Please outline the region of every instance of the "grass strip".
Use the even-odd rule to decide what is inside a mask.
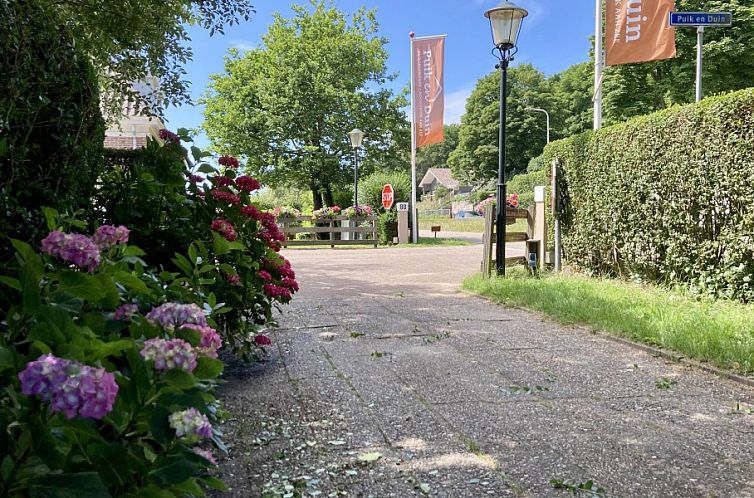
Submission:
[[[615,280],[590,278],[581,276],[545,274],[539,277],[531,277],[524,269],[512,268],[506,278],[485,279],[478,275],[468,277],[463,284],[464,289],[487,297],[498,302],[539,311],[559,322],[584,325],[593,329],[651,345],[676,351],[686,356],[746,375],[754,373],[754,306],[721,300],[716,301],[697,298],[680,292]]]

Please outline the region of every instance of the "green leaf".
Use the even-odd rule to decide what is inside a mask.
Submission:
[[[8,482],[13,470],[14,466],[14,462],[10,455],[6,455],[2,462],[0,465],[0,478],[4,482]]]
[[[2,346],[0,346],[0,372],[7,369],[11,369],[15,367],[15,356],[12,350]]]
[[[123,256],[126,257],[139,257],[144,256],[147,254],[137,246],[130,246],[130,245],[123,249]]]
[[[190,244],[188,249],[188,253],[190,262],[194,265],[197,265],[197,252],[196,247],[194,244]]]
[[[4,276],[0,276],[0,282],[17,291],[21,291],[21,285],[19,280],[15,278]]]
[[[168,455],[158,460],[153,468],[149,473],[153,478],[164,485],[168,485],[180,483],[191,477],[195,471],[202,467],[197,463],[192,462],[180,455]]]
[[[197,170],[198,172],[208,174],[212,174],[218,172],[215,168],[210,165],[206,163],[202,163]]]
[[[183,370],[177,369],[171,369],[164,374],[164,381],[170,386],[179,389],[186,390],[196,386],[196,378],[191,374]]]
[[[134,341],[127,339],[109,342],[101,342],[95,346],[95,353],[97,358],[103,359],[117,354],[132,347]]]
[[[210,488],[220,491],[227,491],[227,487],[223,481],[215,477],[211,476],[201,476],[201,481]]]
[[[184,272],[188,276],[192,275],[193,271],[193,266],[186,257],[180,254],[176,253],[176,257],[171,260],[176,264],[176,266]]]
[[[34,251],[30,245],[22,241],[14,239],[11,239],[11,243],[16,251],[21,257],[24,262],[28,262],[38,257],[37,253]]]
[[[31,482],[29,493],[30,498],[108,498],[111,496],[100,477],[96,472],[83,472],[79,473],[49,474]]]
[[[62,291],[90,302],[97,302],[102,298],[106,291],[97,279],[93,275],[75,271],[61,271],[59,275],[61,284],[60,288]]]
[[[124,286],[128,290],[136,294],[141,296],[149,294],[149,289],[143,281],[130,273],[123,271],[117,271],[113,277],[116,282]]]
[[[224,255],[229,253],[231,249],[229,242],[221,236],[214,232],[213,233],[213,250],[216,256]]]
[[[197,366],[193,373],[198,379],[210,379],[215,378],[223,371],[224,363],[219,360],[203,356],[197,359]]]
[[[59,212],[53,208],[47,207],[41,207],[46,221],[47,227],[49,231],[53,231],[58,228],[57,223],[59,216]]]

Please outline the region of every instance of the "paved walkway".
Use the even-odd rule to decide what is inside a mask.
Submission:
[[[273,334],[276,347],[268,362],[249,367],[231,366],[222,393],[231,417],[224,427],[232,449],[220,469],[232,489],[226,496],[251,497],[276,489],[291,496],[438,497],[571,496],[566,489],[553,489],[551,479],[570,480],[574,485],[592,480],[610,496],[643,497],[753,497],[754,485],[754,389],[669,362],[577,328],[555,325],[530,312],[500,307],[456,291],[463,276],[478,270],[480,246],[361,250],[287,250],[303,289],[281,315],[281,328]]]

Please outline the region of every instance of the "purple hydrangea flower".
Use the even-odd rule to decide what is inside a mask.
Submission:
[[[159,371],[164,371],[172,369],[180,369],[191,373],[197,365],[196,358],[196,354],[189,343],[181,339],[174,339],[168,340],[156,338],[145,341],[144,345],[140,353],[145,360],[154,361],[155,369]]]
[[[28,363],[25,369],[18,374],[23,394],[28,396],[32,395],[36,396],[45,401],[50,401],[55,390],[57,390],[67,377],[66,370],[70,365],[71,361],[55,357],[50,354],[40,356],[37,360]]]
[[[203,326],[207,326],[206,318],[201,308],[194,304],[165,303],[156,308],[152,309],[146,316],[148,320],[158,323],[167,329],[171,330],[175,328],[188,323]]]
[[[208,438],[212,436],[212,427],[207,417],[194,408],[190,408],[184,411],[172,413],[169,417],[169,422],[171,427],[175,430],[178,437],[189,436],[198,436],[202,438]]]
[[[115,309],[114,316],[114,320],[130,320],[138,311],[138,305],[130,303],[127,303],[122,305]]]
[[[106,249],[120,243],[126,243],[128,240],[130,231],[125,226],[121,225],[116,227],[111,225],[101,225],[95,232],[92,238],[95,244],[101,248],[99,249]]]
[[[26,368],[19,375],[23,394],[35,395],[44,401],[48,401],[53,412],[62,412],[69,419],[79,416],[100,419],[111,411],[118,392],[118,387],[114,375],[102,368],[95,368],[68,360],[57,358],[51,355],[43,355],[37,360],[28,363]]]
[[[216,330],[210,327],[201,326],[193,324],[186,324],[181,327],[182,328],[194,330],[201,334],[199,347],[195,349],[211,358],[217,358],[217,351],[222,345],[222,341]]]
[[[90,238],[79,234],[68,234],[58,231],[51,231],[46,238],[42,240],[41,247],[43,252],[63,260],[74,264],[80,268],[91,272],[99,265],[100,259],[100,249]]]

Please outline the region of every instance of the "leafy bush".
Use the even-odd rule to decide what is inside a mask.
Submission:
[[[186,187],[187,178],[190,174],[186,162],[185,151],[178,142],[167,141],[163,147],[158,141],[150,139],[146,147],[137,151],[108,151],[108,169],[101,175],[95,203],[100,208],[98,212],[101,223],[132,226],[131,240],[145,251],[153,264],[168,264],[175,253],[185,251],[189,243],[195,239],[200,229],[193,204],[188,197]]]
[[[223,365],[216,357],[220,342],[214,329],[218,311],[213,296],[201,306],[180,303],[202,302],[196,291],[171,275],[167,280],[145,269],[142,250],[126,245],[128,229],[104,226],[92,238],[53,230],[42,243],[43,255],[24,242],[13,241],[19,265],[18,275],[1,277],[0,282],[14,290],[17,302],[6,310],[0,340],[0,426],[0,460],[3,469],[0,484],[0,496],[185,496],[205,496],[201,485],[222,489],[222,482],[203,472],[213,464],[209,444],[222,448],[218,433],[211,425],[218,417],[218,406],[213,393]],[[58,228],[53,210],[46,210],[52,228]]]
[[[406,202],[411,200],[411,183],[409,175],[403,172],[376,172],[360,180],[359,186],[359,204],[382,207],[382,190],[386,184],[392,185],[394,192],[394,196],[395,202]]]
[[[0,66],[3,76],[0,80],[0,172],[0,234],[36,243],[44,236],[43,221],[37,208],[42,205],[53,206],[62,211],[91,210],[91,199],[101,167],[104,125],[99,108],[99,90],[95,74],[88,59],[77,52],[70,33],[48,2],[29,1],[25,2],[0,2]],[[13,249],[4,236],[0,241],[0,271],[13,255]]]
[[[380,213],[377,222],[378,240],[381,245],[393,244],[394,238],[398,236],[398,225],[397,212],[394,208]]]
[[[700,104],[676,107],[592,133],[586,133],[553,143],[545,149],[545,163],[559,157],[562,171],[560,178],[565,208],[563,223],[563,245],[570,261],[590,271],[672,284],[688,285],[711,295],[751,301],[754,297],[752,278],[754,271],[754,122],[754,90],[750,89],[704,100]]]
[[[180,272],[180,280],[189,283],[204,299],[213,294],[223,310],[216,320],[225,344],[237,354],[248,358],[258,351],[257,334],[262,324],[271,323],[273,305],[287,302],[298,289],[290,264],[278,253],[283,236],[276,225],[274,215],[261,210],[252,203],[252,193],[261,188],[258,180],[235,173],[239,163],[229,155],[220,158],[221,172],[203,160],[206,154],[193,147],[198,171],[206,176],[192,174],[188,169],[180,137],[163,129],[164,145],[152,140],[139,156],[122,167],[116,167],[103,176],[98,200],[103,222],[133,226],[132,239],[148,248],[156,255],[148,260],[151,264]]]
[[[539,186],[544,186],[548,187],[550,183],[545,170],[541,170],[530,173],[515,175],[512,179],[507,182],[507,190],[509,193],[513,192],[519,194],[519,207],[524,208],[528,208],[534,205],[534,187]]]

